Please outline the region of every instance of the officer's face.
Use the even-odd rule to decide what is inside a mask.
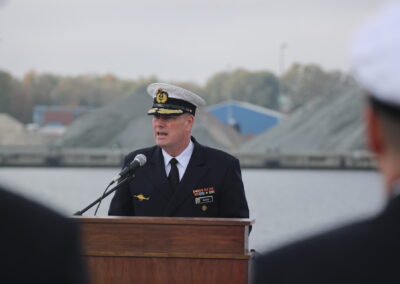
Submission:
[[[152,121],[153,133],[155,138],[156,144],[173,156],[179,155],[187,146],[190,140],[192,127],[194,121],[194,117],[189,114],[183,114],[178,116],[159,116],[155,115]]]

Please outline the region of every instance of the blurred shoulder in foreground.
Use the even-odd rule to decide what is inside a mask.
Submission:
[[[74,222],[44,207],[8,191],[0,187],[0,223],[1,231],[0,238],[1,266],[0,279],[1,283],[86,283],[86,273],[81,255],[81,250],[78,227]]]

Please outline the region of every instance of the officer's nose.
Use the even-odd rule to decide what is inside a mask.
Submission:
[[[165,126],[165,122],[163,118],[162,120],[162,117],[158,116],[156,116],[153,118],[153,122],[156,127],[163,127]]]

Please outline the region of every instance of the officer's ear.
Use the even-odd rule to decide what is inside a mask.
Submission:
[[[371,151],[373,153],[379,157],[383,152],[384,150],[384,140],[381,122],[375,112],[371,106],[367,106],[365,110],[366,129],[367,135],[367,139],[369,148]]]
[[[188,127],[190,127],[189,131],[190,130],[191,130],[195,121],[195,117],[193,115],[189,114],[185,114],[186,118],[186,120]]]

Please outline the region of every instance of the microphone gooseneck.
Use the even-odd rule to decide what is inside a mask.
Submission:
[[[76,214],[73,215],[80,216],[95,205],[98,204],[94,214],[95,216],[100,206],[102,200],[116,190],[119,186],[123,184],[129,180],[133,177],[134,177],[134,173],[137,168],[143,166],[147,161],[147,157],[143,154],[137,154],[134,159],[128,166],[124,167],[122,171],[115,177],[113,179],[106,188],[104,192],[101,197],[100,197],[85,208],[82,210],[75,213]],[[116,181],[121,182],[111,189],[112,190],[107,191],[110,186],[116,182]]]

